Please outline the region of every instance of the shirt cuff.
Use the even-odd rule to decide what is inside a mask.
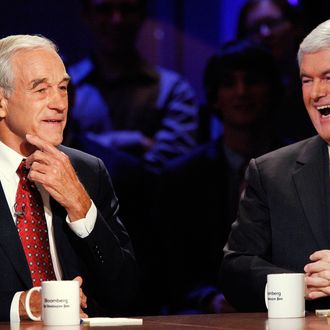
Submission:
[[[19,291],[21,292],[16,292],[12,300],[10,310],[10,322],[17,323],[15,322],[20,322],[19,309],[19,305],[20,297],[23,291]]]
[[[73,222],[70,222],[68,215],[66,218],[66,221],[71,230],[78,236],[81,238],[84,238],[88,236],[92,231],[94,227],[96,220],[97,214],[97,210],[95,204],[91,201],[92,203],[90,208],[87,213],[85,218],[80,219]]]

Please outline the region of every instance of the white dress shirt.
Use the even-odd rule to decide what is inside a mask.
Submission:
[[[14,223],[16,223],[15,209],[14,207],[19,180],[19,178],[16,171],[21,162],[24,157],[4,144],[0,140],[0,180],[6,199],[7,203],[12,215]],[[62,280],[62,270],[59,261],[55,244],[53,227],[52,222],[52,212],[50,206],[49,194],[42,186],[37,184],[38,189],[42,197],[47,225],[49,238],[50,250],[53,265],[56,278],[58,280]],[[93,202],[85,218],[79,220],[71,223],[68,217],[66,219],[67,224],[75,234],[82,238],[87,237],[94,227],[96,221],[97,211]],[[11,305],[10,316],[11,322],[20,322],[19,313],[19,299],[22,292],[17,292],[14,297]]]

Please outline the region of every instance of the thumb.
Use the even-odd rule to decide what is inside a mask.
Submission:
[[[72,280],[77,281],[79,282],[79,286],[80,288],[83,282],[83,280],[81,276],[78,276],[76,277]]]

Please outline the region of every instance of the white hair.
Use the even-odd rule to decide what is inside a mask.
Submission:
[[[14,77],[15,79],[11,61],[13,55],[17,52],[21,50],[30,50],[34,49],[43,48],[53,50],[57,53],[57,46],[50,40],[42,36],[38,35],[13,35],[0,39],[0,88],[3,88],[4,94],[8,97],[12,92]]]
[[[305,37],[301,43],[299,48],[297,57],[299,65],[300,66],[302,60],[303,54],[314,53],[320,50],[328,48],[330,49],[330,19],[320,24],[315,28]]]

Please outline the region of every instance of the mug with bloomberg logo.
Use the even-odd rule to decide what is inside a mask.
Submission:
[[[41,287],[34,287],[29,290],[26,296],[25,303],[26,312],[31,320],[38,321],[42,320],[44,325],[80,325],[80,290],[78,281],[70,280],[66,281],[46,281],[42,282]],[[42,308],[42,312],[41,316],[36,316],[31,312],[30,301],[31,294],[36,291],[41,292]]]
[[[297,318],[305,316],[305,282],[303,273],[281,273],[279,274],[267,274],[267,283],[265,289],[265,301],[268,311],[268,318]]]

